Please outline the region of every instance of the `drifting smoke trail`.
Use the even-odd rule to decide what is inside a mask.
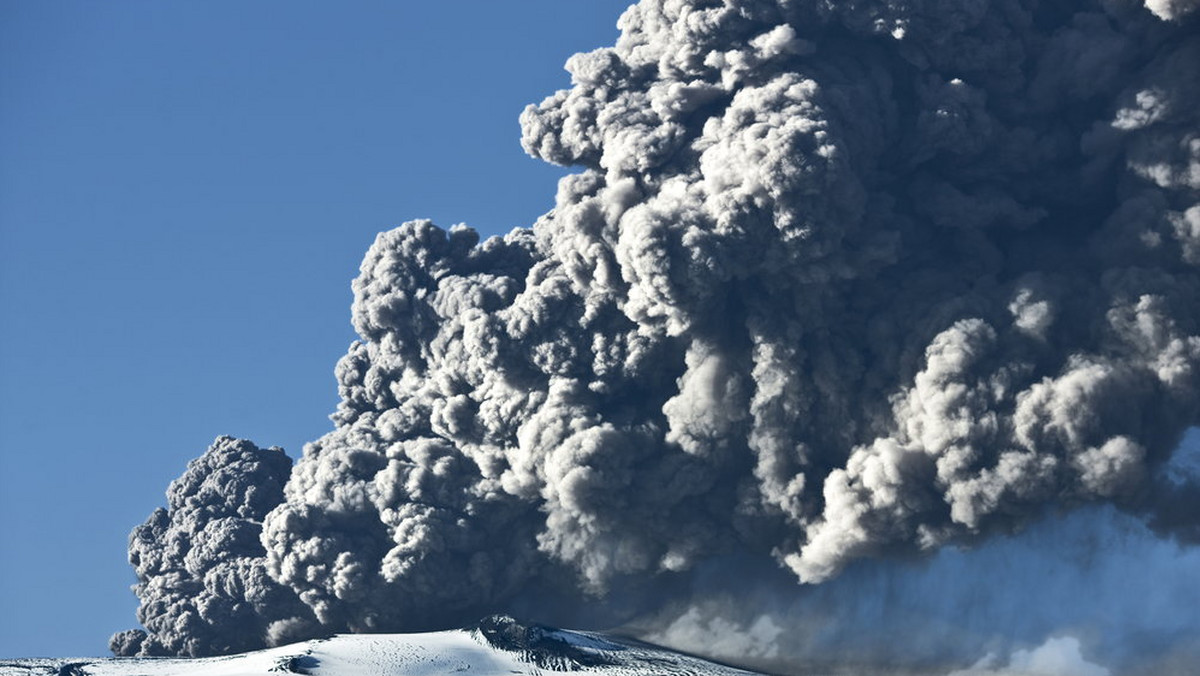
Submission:
[[[195,518],[191,509],[257,484],[256,471],[208,453],[204,471],[228,477],[207,493],[186,482],[171,490],[186,500],[135,532],[133,548],[148,635],[125,633],[113,645],[118,653],[213,652],[327,631],[407,630],[455,623],[538,594],[559,601],[681,576],[725,556],[779,562],[801,583],[832,581],[860,561],[922,554],[1015,531],[1051,510],[1103,503],[1142,520],[1159,535],[1191,544],[1200,538],[1200,485],[1163,469],[1188,427],[1200,423],[1200,40],[1194,1],[941,0],[830,2],[819,0],[646,0],[623,15],[618,45],[569,59],[573,85],[522,114],[523,145],[534,156],[584,170],[560,181],[556,207],[533,227],[479,244],[474,231],[415,221],[378,236],[355,282],[354,324],[361,338],[336,367],[342,397],[333,432],[307,446],[273,509],[238,513],[237,534],[261,531],[261,547],[223,534],[232,513]],[[237,540],[237,555],[189,555]]]
[[[907,673],[938,674],[975,664],[983,675],[1009,664],[1026,666],[1018,673],[1039,672],[1021,660],[1042,648],[1042,659],[1067,651],[1122,676],[1141,673],[1174,676],[1193,674],[1200,661],[1200,618],[1196,614],[1200,596],[1194,581],[1200,562],[1200,548],[1180,549],[1176,544],[1157,538],[1133,518],[1110,509],[1085,509],[1064,517],[1044,519],[1017,537],[1000,536],[966,552],[947,547],[925,561],[860,561],[831,582],[815,587],[796,588],[775,571],[741,562],[712,561],[701,565],[691,593],[628,629],[652,641],[781,673],[875,674]],[[1055,676],[1074,674],[1066,668],[1043,670]]]

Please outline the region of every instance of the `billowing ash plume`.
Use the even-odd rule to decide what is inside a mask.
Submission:
[[[199,458],[190,463],[184,475],[172,482],[167,492],[169,508],[157,510],[131,534],[129,558],[139,578],[134,590],[142,600],[137,617],[148,632],[135,630],[115,634],[110,643],[115,654],[170,655],[199,655],[236,652],[262,647],[265,637],[295,625],[311,624],[312,615],[290,591],[268,576],[260,537],[263,517],[279,503],[293,462],[279,448],[261,449],[249,442],[222,436]]]
[[[224,564],[230,588],[280,585],[300,604],[263,607],[231,594],[261,643],[288,631],[417,629],[459,622],[572,577],[585,593],[687,570],[722,554],[774,557],[805,584],[830,580],[857,559],[926,552],[1018,529],[1051,509],[1109,503],[1184,543],[1200,540],[1200,485],[1163,470],[1188,426],[1200,423],[1200,27],[1192,0],[980,0],[974,1],[646,0],[623,15],[618,45],[569,59],[573,84],[521,116],[524,148],[537,157],[583,170],[560,181],[556,207],[533,227],[479,243],[473,230],[415,221],[377,237],[355,282],[354,324],[361,338],[336,367],[342,399],[334,431],[306,447],[273,511],[243,517],[247,534],[262,519],[262,551],[246,543],[236,567],[209,555],[191,569],[138,563],[146,638],[115,649],[208,652],[233,648],[209,623],[194,631],[180,590]],[[174,552],[208,527],[176,509],[135,533],[134,550]]]

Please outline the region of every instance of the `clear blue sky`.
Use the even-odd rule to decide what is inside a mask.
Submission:
[[[409,219],[428,216],[444,226],[466,221],[486,236],[529,224],[552,205],[558,169],[527,158],[519,148],[519,110],[569,83],[561,64],[571,53],[613,43],[616,19],[628,0],[554,0],[418,2],[0,0],[0,656],[104,655],[109,633],[136,626],[125,547],[128,531],[163,503],[165,486],[220,433],[242,436],[298,454],[303,443],[324,433],[337,398],[332,366],[354,336],[349,324],[350,282],[374,234]]]

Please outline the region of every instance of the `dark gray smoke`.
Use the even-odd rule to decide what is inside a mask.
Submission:
[[[289,628],[313,630],[312,614],[290,591],[268,576],[260,537],[263,517],[281,501],[292,463],[280,448],[261,449],[247,441],[220,436],[201,458],[191,461],[184,475],[172,482],[167,492],[168,509],[158,509],[131,534],[129,558],[139,578],[134,590],[142,601],[137,618],[148,631],[132,630],[114,635],[109,645],[117,655],[203,655],[244,651],[262,647],[265,637]]]
[[[1109,504],[1184,544],[1200,540],[1200,482],[1164,470],[1188,426],[1200,424],[1200,21],[1193,0],[909,0],[645,0],[622,16],[618,45],[569,59],[573,87],[528,108],[521,117],[524,147],[534,156],[582,170],[560,181],[556,207],[533,227],[479,244],[473,230],[415,221],[377,237],[354,284],[353,322],[361,338],[336,367],[342,397],[333,432],[306,447],[277,506],[262,518],[262,547],[237,559],[256,582],[286,588],[304,610],[239,602],[258,643],[311,631],[419,629],[459,622],[539,593],[562,598],[564,577],[592,596],[648,579],[669,580],[719,556],[772,557],[805,584],[831,580],[858,559],[919,555],[1017,530],[1050,511]],[[178,585],[206,577],[214,555],[183,574],[138,564],[148,639],[115,645],[118,652],[217,652],[234,648],[211,624],[194,631],[177,608]],[[135,551],[184,547],[202,529],[172,511],[135,533]]]

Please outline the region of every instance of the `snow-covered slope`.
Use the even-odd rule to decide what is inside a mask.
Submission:
[[[447,676],[457,674],[476,676],[546,675],[552,673],[585,673],[594,676],[665,676],[704,675],[727,676],[753,674],[661,648],[610,635],[521,625],[506,617],[484,619],[475,629],[409,634],[342,635],[233,656],[189,659],[174,658],[52,659],[0,660],[0,676],[283,676],[290,673],[320,676]]]

